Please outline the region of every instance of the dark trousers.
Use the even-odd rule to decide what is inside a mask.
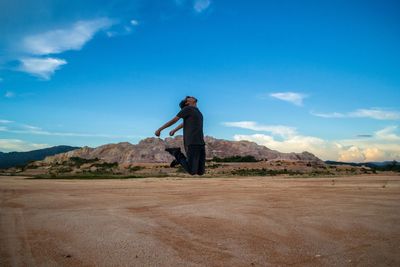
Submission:
[[[205,160],[206,162],[205,146],[203,145],[188,145],[186,149],[186,153],[187,157],[181,152],[175,155],[176,159],[187,172],[192,175],[198,174],[199,175],[203,175],[205,172]]]

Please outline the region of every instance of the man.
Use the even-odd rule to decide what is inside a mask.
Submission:
[[[180,163],[186,171],[192,175],[198,174],[202,176],[205,172],[205,145],[203,131],[203,115],[197,107],[197,98],[188,95],[180,104],[181,110],[173,119],[166,123],[155,132],[155,135],[159,137],[162,130],[171,126],[176,123],[179,119],[183,118],[183,122],[169,133],[172,137],[179,129],[183,128],[183,133],[184,145],[187,157],[181,152],[180,148],[168,148],[165,150],[175,157],[175,159],[171,164],[172,167]]]

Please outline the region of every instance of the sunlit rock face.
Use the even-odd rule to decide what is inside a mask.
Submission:
[[[75,150],[45,158],[44,163],[51,163],[64,161],[71,157],[78,157],[88,159],[98,158],[108,162],[117,162],[121,165],[129,165],[135,163],[163,163],[170,162],[173,158],[165,150],[166,147],[180,147],[184,151],[182,135],[174,138],[167,138],[163,139],[157,138],[147,138],[142,140],[137,144],[132,144],[128,142],[123,142],[115,144],[108,144],[100,146],[96,148],[85,147]],[[232,141],[215,138],[208,136],[205,137],[207,158],[217,157],[222,158],[234,156],[253,156],[259,160],[291,160],[295,161],[299,160],[304,161],[323,162],[318,158],[309,152],[295,153],[282,153],[257,144],[253,142],[245,141]]]

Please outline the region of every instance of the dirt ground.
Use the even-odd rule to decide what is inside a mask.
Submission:
[[[328,178],[306,178],[298,179],[261,177],[241,178],[204,178],[186,179],[158,178],[119,180],[27,180],[22,177],[0,177],[0,266],[325,266],[400,266],[400,176],[382,176],[378,175]]]

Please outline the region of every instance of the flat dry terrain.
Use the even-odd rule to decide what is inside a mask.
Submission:
[[[265,178],[174,179],[98,180],[26,180],[19,177],[0,177],[0,266],[289,266],[400,266],[400,176],[352,176],[354,177],[306,179]]]

